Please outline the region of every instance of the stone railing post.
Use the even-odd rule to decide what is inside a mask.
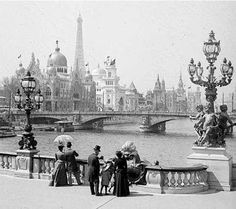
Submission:
[[[17,150],[16,165],[16,171],[14,175],[14,176],[24,178],[33,178],[33,160],[33,156],[39,152],[39,150]]]
[[[216,147],[201,147],[194,146],[192,149],[193,153],[189,155],[187,159],[187,163],[190,165],[201,164],[208,166],[208,177],[207,181],[211,189],[221,190],[226,191],[230,191],[232,188],[232,168],[233,160],[232,156],[228,154],[226,148]],[[201,177],[199,173],[197,173],[197,177],[195,181],[198,182]]]

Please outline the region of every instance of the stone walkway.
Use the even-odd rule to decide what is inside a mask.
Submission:
[[[173,195],[167,194],[155,194],[133,191],[131,186],[131,195],[128,197],[116,197],[111,195],[103,196],[94,196],[90,195],[89,186],[48,187],[48,181],[44,180],[23,179],[9,176],[0,175],[0,209],[75,209],[79,208],[84,209],[148,209],[222,209],[231,209],[235,208],[236,202],[236,191],[228,192],[216,192],[212,191],[199,194],[192,194],[184,195],[177,194]]]

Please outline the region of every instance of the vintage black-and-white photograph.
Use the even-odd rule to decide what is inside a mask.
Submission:
[[[231,209],[235,207],[236,189],[236,81],[234,69],[236,62],[236,30],[234,25],[236,21],[236,1],[98,1],[0,1],[0,166],[0,208],[9,209],[69,209],[73,208],[94,209],[154,209],[158,208],[169,209]]]

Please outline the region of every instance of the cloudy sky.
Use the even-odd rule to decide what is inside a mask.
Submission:
[[[76,32],[76,20],[80,12],[83,19],[83,32],[85,61],[89,63],[92,71],[98,64],[102,65],[107,54],[116,59],[120,83],[128,85],[133,81],[139,91],[143,92],[153,88],[158,75],[166,81],[167,88],[176,87],[181,71],[186,87],[192,86],[195,90],[195,85],[190,83],[187,67],[192,56],[196,62],[201,61],[204,67],[208,66],[202,51],[203,42],[207,40],[210,30],[214,31],[217,40],[221,40],[222,49],[215,66],[220,66],[224,57],[228,58],[235,66],[236,60],[236,30],[235,26],[236,18],[236,2],[219,2],[211,1],[207,2],[191,1],[183,2],[137,1],[93,1],[81,2],[59,1],[40,2],[30,1],[26,2],[22,1],[14,2],[0,2],[0,55],[1,59],[0,72],[0,79],[14,74],[20,61],[26,66],[30,63],[31,52],[35,52],[35,57],[39,59],[41,68],[45,69],[48,56],[55,50],[55,41],[59,40],[61,51],[67,58],[69,67],[73,66]],[[234,74],[232,84],[228,87],[224,87],[224,91],[228,92],[235,88],[236,78]],[[21,54],[21,60],[17,58]]]

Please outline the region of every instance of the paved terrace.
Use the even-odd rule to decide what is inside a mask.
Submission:
[[[90,195],[89,186],[84,186],[48,187],[49,180],[24,179],[15,177],[0,175],[0,187],[1,191],[0,196],[0,209],[75,209],[79,208],[84,209],[141,209],[231,209],[235,208],[236,202],[236,191],[226,192],[220,192],[210,191],[198,194],[155,194],[144,192],[135,191],[131,186],[131,195],[127,197],[116,197],[112,195],[104,196],[99,196],[99,197]]]

